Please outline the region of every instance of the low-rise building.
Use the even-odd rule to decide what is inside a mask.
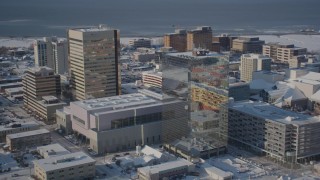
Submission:
[[[23,95],[23,87],[17,87],[15,88],[11,88],[5,89],[5,92],[8,96],[13,97],[15,95]]]
[[[8,83],[0,84],[0,92],[5,92],[5,90],[11,88],[15,88],[22,87],[23,86],[22,82],[15,82],[13,83]]]
[[[34,161],[34,174],[36,178],[41,180],[64,179],[75,179],[79,180],[92,179],[95,177],[95,163],[96,161],[84,153],[82,152],[77,152],[75,153],[71,153],[67,154],[48,158]]]
[[[39,116],[43,118],[47,121],[51,122],[55,120],[56,118],[56,110],[58,109],[62,109],[66,104],[54,96],[44,96],[43,95],[42,100],[36,102],[34,105],[35,106],[37,111],[35,111]]]
[[[135,48],[145,47],[146,48],[150,48],[151,46],[151,39],[145,38],[141,38],[139,39],[133,39],[129,40],[129,45]]]
[[[50,144],[51,142],[51,135],[49,131],[45,129],[40,129],[36,130],[19,133],[6,135],[6,143],[9,147],[9,151],[25,150],[25,149],[43,145]]]
[[[192,163],[184,159],[178,159],[178,160],[165,163],[153,166],[149,166],[141,168],[138,168],[138,175],[140,180],[157,180],[165,178],[169,178],[173,176],[178,175],[185,174],[189,172],[193,172],[195,169],[195,164]]]
[[[142,81],[144,85],[144,86],[151,87],[156,87],[161,88],[162,86],[162,72],[149,71],[147,72],[143,72],[142,75]]]
[[[174,154],[184,158],[192,162],[198,162],[200,158],[205,159],[226,153],[226,146],[219,143],[218,142],[214,143],[210,143],[203,141],[204,140],[193,138],[195,139],[185,139],[177,140],[174,142],[170,144],[165,144],[164,147],[165,149]]]
[[[52,144],[44,146],[37,147],[37,150],[40,155],[44,158],[48,158],[56,156],[58,156],[67,154],[71,153],[70,152],[59,144],[55,143],[57,144]]]
[[[234,83],[230,83],[229,86],[229,97],[233,97],[235,101],[249,100],[250,96],[250,87],[248,83],[244,82],[236,82]]]
[[[293,58],[295,56],[304,55],[307,53],[307,49],[305,48],[296,47],[292,44],[285,45],[277,43],[270,43],[263,45],[263,55],[265,55],[271,58],[275,61],[277,61],[283,63],[289,63],[289,60]]]
[[[39,125],[37,123],[30,121],[32,122],[28,122],[19,124],[10,124],[2,126],[0,126],[0,142],[5,142],[6,140],[6,136],[10,134],[13,134],[22,132],[35,130],[39,129]]]
[[[62,109],[57,109],[56,112],[56,123],[59,129],[63,131],[61,132],[67,135],[72,133],[72,127],[71,116],[70,107],[68,106],[69,107],[65,107]]]

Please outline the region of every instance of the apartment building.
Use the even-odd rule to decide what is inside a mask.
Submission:
[[[178,29],[173,33],[165,34],[164,39],[164,47],[168,47],[167,48],[171,47],[175,50],[179,52],[183,52],[187,50],[187,31],[183,29]]]
[[[147,72],[143,72],[141,73],[142,75],[142,81],[144,85],[144,86],[151,87],[156,87],[161,88],[162,86],[162,72],[148,71]]]
[[[79,180],[92,179],[95,177],[95,163],[96,161],[83,152],[77,152],[75,153],[70,153],[63,155],[51,157],[44,159],[34,161],[34,174],[37,179],[42,180],[66,179],[75,179]]]
[[[295,56],[306,55],[307,51],[307,49],[305,48],[295,47],[293,44],[285,45],[277,43],[269,43],[264,45],[263,46],[263,55],[267,56],[271,58],[276,62],[285,63],[289,63],[290,59],[293,59]]]
[[[6,135],[6,143],[9,147],[9,150],[12,151],[27,150],[25,149],[30,148],[48,144],[52,143],[51,142],[51,135],[49,131],[45,129],[40,129],[36,130],[24,132]]]
[[[232,42],[232,46],[231,51],[233,51],[239,53],[245,54],[246,53],[254,53],[261,54],[262,52],[262,47],[264,43],[265,45],[265,41],[259,39],[259,37],[240,37],[238,38],[233,40]]]
[[[197,27],[196,29],[188,31],[187,34],[187,50],[190,51],[191,51],[196,48],[200,48],[208,50],[212,50],[212,31],[211,27],[207,26],[200,26],[202,27]]]
[[[243,146],[284,162],[296,163],[297,162],[304,162],[319,158],[320,152],[320,139],[317,137],[320,132],[320,118],[301,114],[279,108],[266,103],[249,101],[235,102],[230,101],[228,110],[227,112],[229,117],[222,120],[224,121],[228,121],[227,125],[221,127],[221,134],[228,138],[230,143],[235,143],[239,146]]]
[[[162,129],[163,123],[166,121],[180,120],[186,116],[185,102],[167,99],[163,100],[161,95],[157,94],[152,97],[141,93],[136,93],[134,94],[130,94],[118,96],[71,102],[70,107],[66,107],[57,115],[70,114],[72,125],[72,130],[76,133],[85,136],[90,144],[89,146],[95,151],[100,154],[130,149],[143,144],[152,144],[161,143],[163,138]],[[177,136],[176,132],[168,132],[167,136],[173,137]],[[181,128],[188,125],[186,121],[181,121]],[[186,135],[185,131],[181,131],[185,134],[178,133],[179,137]],[[170,114],[170,116],[165,116],[166,114]]]
[[[0,142],[5,142],[6,140],[6,136],[10,134],[13,134],[23,132],[35,130],[39,129],[40,125],[32,121],[31,122],[21,123],[16,123],[5,125],[0,126]]]
[[[243,81],[248,82],[252,81],[253,77],[253,72],[262,70],[266,71],[270,71],[271,69],[271,58],[257,54],[245,54],[241,56],[240,75],[240,79]]]
[[[69,54],[71,83],[73,94],[75,100],[81,100],[105,97],[118,95],[121,90],[120,86],[118,60],[120,53],[120,43],[119,30],[112,29],[101,25],[99,27],[68,29]]]
[[[51,109],[47,109],[50,100],[47,99],[53,96],[60,97],[61,93],[61,89],[60,76],[55,74],[53,69],[46,67],[35,67],[33,68],[29,68],[26,72],[23,78],[23,88],[24,92],[23,96],[24,100],[24,106],[33,111],[38,113],[42,117],[46,120],[50,121],[53,120],[55,110],[51,105]],[[59,104],[57,108],[58,108],[63,104]],[[48,98],[44,97],[49,96]]]

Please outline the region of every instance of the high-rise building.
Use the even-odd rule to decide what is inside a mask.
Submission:
[[[193,30],[187,32],[187,49],[188,51],[192,51],[195,48],[200,48],[208,50],[212,50],[212,31],[211,27],[207,26],[200,26],[202,27],[197,27],[197,29]]]
[[[74,99],[80,100],[104,97],[118,95],[120,91],[119,72],[118,62],[120,51],[120,47],[119,30],[108,28],[101,25],[99,27],[83,28],[69,29],[68,33],[69,49],[69,57],[70,67],[71,83]]]
[[[67,73],[69,69],[68,54],[68,44],[67,40],[58,40],[52,42],[52,47],[53,57],[54,69],[56,74],[63,74]]]
[[[35,65],[38,66],[46,66],[52,68],[54,68],[53,56],[52,45],[52,41],[55,40],[55,37],[46,37],[42,39],[44,40],[36,40],[34,46],[34,51]]]
[[[212,38],[213,42],[219,42],[220,44],[220,49],[223,51],[230,51],[230,50],[232,47],[232,41],[238,37],[231,36],[225,35],[227,34],[223,34],[219,36],[215,36]]]
[[[231,50],[238,53],[258,53],[258,54],[262,53],[262,47],[265,42],[266,41],[260,40],[259,41],[259,37],[240,37],[238,38],[233,40],[232,42],[232,46]]]
[[[51,68],[54,69],[55,73],[58,74],[63,74],[67,72],[68,72],[68,45],[66,40],[62,40],[57,38],[58,37],[44,37],[43,40],[39,40],[35,41],[34,48],[35,65],[40,67],[41,66],[46,66]]]
[[[186,30],[181,29],[177,29],[176,31],[175,29],[175,33],[170,33],[165,35],[164,38],[164,47],[171,47],[175,50],[179,52],[183,52],[187,50],[187,34]]]
[[[307,49],[305,48],[296,47],[292,44],[287,45],[283,45],[278,43],[269,43],[265,45],[263,45],[263,55],[270,57],[275,61],[278,62],[276,61],[283,63],[290,63],[288,62],[296,56],[305,55],[306,55],[307,51]]]
[[[256,54],[245,54],[241,56],[240,77],[241,80],[244,81],[248,82],[252,81],[252,76],[253,72],[262,70],[269,71],[271,70],[271,58],[262,55]]]
[[[50,120],[54,118],[55,109],[53,110],[51,109],[57,107],[52,104],[58,105],[57,109],[62,107],[63,103],[58,102],[55,97],[59,97],[61,93],[60,75],[54,75],[54,70],[50,68],[46,67],[36,67],[32,68],[29,68],[26,72],[23,78],[24,102],[25,107],[42,115],[47,119]],[[50,103],[51,99],[55,99],[54,104]],[[49,115],[47,114],[49,110]]]
[[[220,143],[219,138],[219,119],[221,107],[228,101],[228,56],[217,53],[207,51],[207,50],[196,49],[192,52],[172,53],[168,53],[162,63],[162,91],[164,96],[168,96],[185,101],[187,105],[185,109],[184,117],[176,117],[175,119],[165,120],[178,112],[175,107],[170,107],[171,113],[163,113],[164,123],[162,127],[163,139],[164,142],[169,144],[176,143],[184,137],[190,140],[192,145],[196,141],[210,142],[210,144],[216,148],[222,148],[223,144]]]

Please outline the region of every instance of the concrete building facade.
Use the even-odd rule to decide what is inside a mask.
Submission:
[[[258,37],[240,37],[238,38],[233,40],[232,42],[232,46],[231,51],[237,52],[240,53],[256,53],[261,54],[262,52],[262,47],[265,42],[266,41],[261,40],[260,41]]]
[[[14,134],[10,134],[6,136],[6,143],[9,147],[9,150],[12,151],[26,150],[27,148],[31,148],[39,146],[46,145],[51,143],[51,135],[49,131],[45,129],[37,129],[39,130],[28,131]]]
[[[12,134],[23,132],[35,130],[39,129],[40,125],[34,122],[25,122],[27,123],[16,124],[12,124],[1,126],[0,127],[0,142],[4,142],[6,141],[6,137],[7,135]]]
[[[147,144],[154,144],[162,142],[162,133],[161,128],[164,122],[164,115],[167,113],[171,115],[168,120],[184,116],[182,113],[185,112],[185,102],[174,100],[161,100],[163,96],[153,97],[147,96],[141,93],[124,95],[81,101],[71,102],[69,108],[65,108],[58,114],[64,116],[63,114],[70,115],[72,124],[72,129],[73,131],[86,137],[89,142],[91,148],[98,153],[101,154],[134,148],[138,145]],[[174,110],[168,107],[174,107],[180,111],[172,112]]]
[[[87,28],[69,29],[68,34],[70,70],[71,82],[74,99],[79,100],[97,98],[118,95],[121,89],[120,87],[119,72],[118,61],[120,53],[120,43],[119,30],[112,29],[102,26],[97,27]]]
[[[79,180],[92,179],[95,177],[95,163],[96,161],[83,152],[78,152],[72,153],[67,154],[48,158],[34,161],[34,174],[37,179],[42,180],[65,179],[75,179]]]
[[[253,77],[253,75],[252,77],[254,71],[261,71],[259,70],[270,71],[271,69],[271,58],[257,54],[245,54],[241,56],[240,76],[240,79],[243,81],[248,82],[252,81]]]
[[[43,104],[43,97],[50,96],[60,97],[61,91],[60,76],[54,74],[54,70],[50,68],[46,67],[36,67],[34,68],[29,68],[26,72],[23,78],[23,84],[24,96],[23,94],[24,102],[24,106],[33,111],[38,112],[41,116],[47,120],[52,120],[54,115],[55,111],[51,111],[52,108],[48,111]]]
[[[151,39],[143,38],[139,38],[141,39],[133,39],[129,40],[129,45],[135,48],[139,48],[142,47],[147,48],[151,48]]]
[[[294,58],[294,56],[306,55],[307,51],[307,49],[306,48],[302,48],[296,47],[292,44],[287,45],[283,45],[278,43],[270,43],[263,45],[263,55],[267,56],[271,58],[276,62],[285,63],[289,63],[289,60],[293,58]]]
[[[313,117],[278,108],[267,103],[247,101],[243,102],[233,102],[231,101],[227,112],[229,117],[228,120],[228,125],[221,127],[221,131],[224,136],[228,137],[230,143],[235,143],[239,146],[243,146],[284,162],[294,163],[299,162],[304,162],[319,158],[320,152],[320,141],[317,134],[320,134],[320,119],[317,117]]]

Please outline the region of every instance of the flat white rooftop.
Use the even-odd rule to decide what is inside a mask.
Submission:
[[[52,171],[60,169],[62,169],[79,165],[84,164],[93,163],[97,162],[96,161],[83,152],[75,152],[77,153],[72,153],[59,156],[52,157],[44,159],[34,161],[34,163],[39,165],[44,171],[49,172],[47,171]]]
[[[37,151],[40,151],[44,153],[44,152],[48,154],[50,156],[48,157],[53,156],[62,155],[70,153],[69,151],[60,145],[61,144],[55,143],[57,144],[52,144],[44,146],[37,147]]]
[[[112,111],[118,109],[123,109],[142,106],[153,104],[161,103],[161,102],[155,99],[145,95],[141,93],[133,93],[135,94],[131,94],[116,96],[101,98],[96,99],[79,101],[73,102],[70,104],[74,104],[83,108],[87,110],[104,109],[105,109],[105,112],[110,111]]]
[[[237,102],[229,103],[229,109],[233,109],[253,116],[263,118],[269,120],[276,121],[285,124],[292,124],[301,125],[313,123],[320,123],[320,121],[319,117],[314,117],[294,112],[285,110],[274,106],[267,103],[260,102],[246,101],[241,101]]]
[[[85,32],[99,32],[115,30],[115,29],[109,27],[103,26],[104,27],[97,26],[96,27],[92,27],[76,28],[70,30]]]
[[[3,131],[9,130],[12,129],[22,128],[33,127],[38,126],[40,125],[32,121],[31,122],[21,123],[13,123],[16,124],[21,124],[21,127],[12,128],[12,127],[10,126],[14,124],[3,125],[5,126],[0,126],[0,132]]]
[[[152,174],[156,174],[160,172],[167,171],[169,171],[176,168],[186,166],[190,166],[194,164],[184,159],[178,159],[178,160],[165,163],[157,165],[144,167],[138,169],[139,172],[146,175],[149,173]]]
[[[18,138],[31,136],[35,135],[39,135],[47,133],[48,133],[50,132],[46,129],[38,129],[40,130],[29,131],[20,133],[6,135],[8,136],[6,137],[10,137],[8,138],[12,139]]]

